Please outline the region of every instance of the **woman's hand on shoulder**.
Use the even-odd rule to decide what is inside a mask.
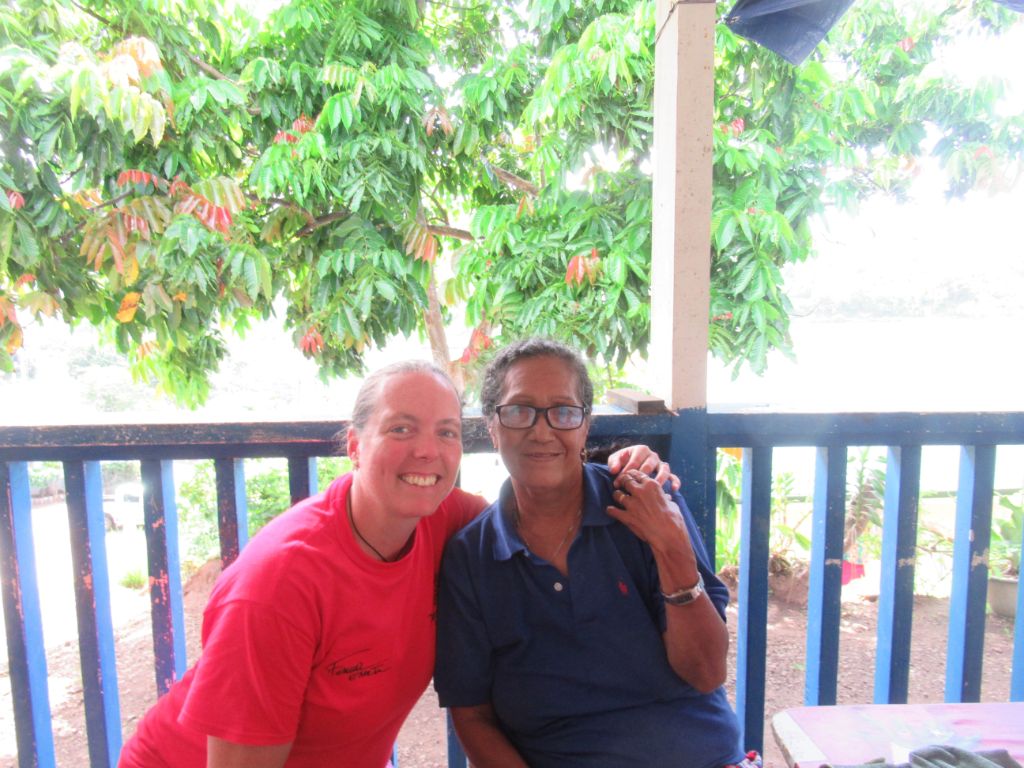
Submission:
[[[674,549],[679,546],[684,552],[691,549],[687,529],[679,508],[663,490],[659,482],[638,470],[626,470],[616,480],[617,489],[613,493],[614,506],[606,507],[607,514],[625,525],[636,535],[654,548],[665,546]]]
[[[662,461],[658,454],[645,445],[640,444],[626,447],[611,454],[608,459],[608,468],[615,477],[614,484],[619,489],[625,474],[631,470],[636,470],[655,479],[659,487],[666,482],[670,482],[672,490],[678,490],[681,486],[681,480],[672,472],[668,463]]]

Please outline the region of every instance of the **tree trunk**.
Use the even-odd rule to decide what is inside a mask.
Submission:
[[[435,276],[432,270],[427,286],[428,307],[424,314],[424,320],[434,362],[450,375],[454,374],[439,301]],[[461,393],[462,386],[456,382]]]

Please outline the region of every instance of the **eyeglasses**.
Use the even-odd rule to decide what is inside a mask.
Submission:
[[[570,405],[562,405],[540,408],[525,405],[511,404],[495,406],[495,411],[502,426],[512,429],[527,429],[533,427],[536,423],[539,415],[543,413],[548,424],[552,428],[558,430],[571,430],[579,428],[583,423],[588,411],[586,407]]]

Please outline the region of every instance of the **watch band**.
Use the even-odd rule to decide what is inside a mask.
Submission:
[[[698,572],[698,582],[693,586],[689,588],[685,588],[669,594],[661,592],[662,597],[665,603],[669,605],[680,606],[686,605],[695,601],[705,592],[703,576]]]

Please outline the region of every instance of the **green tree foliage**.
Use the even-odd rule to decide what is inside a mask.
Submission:
[[[361,370],[364,351],[398,334],[425,333],[435,352],[457,375],[469,372],[491,343],[529,332],[562,337],[611,367],[648,348],[654,2],[626,0],[449,3],[409,0],[291,0],[263,18],[214,0],[24,0],[0,11],[0,366],[10,369],[30,318],[47,315],[103,328],[140,374],[157,380],[182,403],[200,403],[225,349],[224,337],[281,308],[296,343],[329,375]],[[935,154],[946,170],[953,195],[988,182],[1021,161],[1022,117],[998,112],[999,84],[968,87],[935,77],[929,63],[957,35],[997,33],[1018,20],[988,0],[919,13],[886,0],[861,0],[807,63],[797,68],[717,26],[711,348],[721,359],[763,370],[770,349],[789,350],[788,310],[780,269],[812,253],[809,220],[829,205],[848,206],[876,191],[899,195],[913,176],[917,157]],[[474,330],[462,357],[449,351],[444,326],[459,317]]]

